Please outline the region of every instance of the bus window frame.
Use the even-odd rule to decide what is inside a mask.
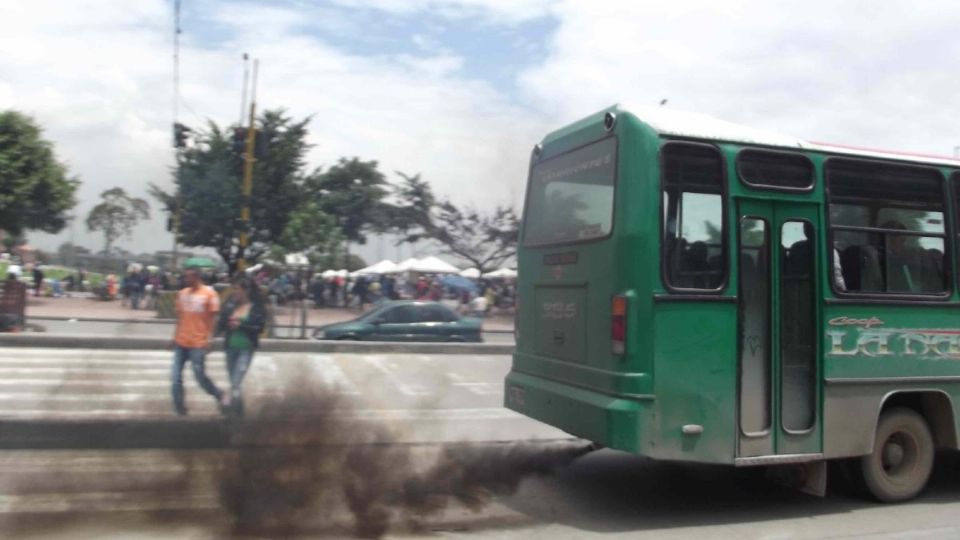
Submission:
[[[949,195],[947,203],[952,217],[953,212],[960,212],[960,206],[957,199],[960,194],[960,170],[951,170],[946,178],[947,188]],[[954,220],[950,228],[950,242],[947,242],[955,249],[960,248],[960,220]],[[960,279],[960,272],[957,272],[957,265],[960,261],[952,257],[950,263],[950,268],[954,271],[951,280],[951,284],[955,286],[954,279]],[[960,257],[960,251],[955,251],[956,257]]]
[[[660,275],[662,285],[670,294],[697,296],[699,300],[707,301],[725,298],[724,294],[727,290],[730,280],[729,234],[728,227],[729,214],[728,163],[725,154],[721,148],[715,144],[683,139],[663,139],[658,152],[658,164],[660,171],[657,193],[659,210],[657,218],[659,235]],[[721,178],[721,245],[723,278],[717,288],[711,289],[676,287],[669,282],[667,264],[664,222],[664,205],[665,149],[670,146],[695,147],[706,149],[716,153],[720,160]]]
[[[518,248],[551,248],[598,242],[611,238],[616,228],[618,212],[617,212],[620,175],[620,137],[615,133],[611,132],[602,137],[594,139],[544,159],[542,151],[537,153],[536,148],[531,153],[530,164],[528,168],[528,174],[523,213],[521,217],[522,225],[521,235],[518,241]],[[607,234],[603,236],[552,243],[553,242],[527,243],[526,236],[527,232],[526,217],[528,213],[531,199],[530,194],[532,187],[533,169],[537,165],[576,151],[591,145],[605,141],[611,138],[615,140],[615,154],[613,176],[613,201],[611,210],[610,229]]]
[[[741,183],[746,186],[753,189],[774,191],[786,193],[805,194],[811,193],[815,188],[817,181],[817,175],[816,168],[810,157],[803,153],[797,152],[781,151],[755,147],[743,147],[737,151],[734,158],[736,173]],[[760,184],[749,182],[743,172],[741,166],[744,153],[752,153],[765,154],[773,156],[782,156],[799,157],[804,159],[810,167],[810,182],[808,186],[803,187],[780,186],[768,184]]]
[[[821,169],[824,180],[824,218],[827,229],[827,260],[830,289],[835,297],[829,304],[844,304],[853,305],[860,303],[878,305],[954,304],[951,300],[955,290],[952,263],[954,256],[953,244],[948,231],[953,231],[954,220],[950,200],[951,194],[947,179],[941,170],[932,165],[890,160],[874,159],[832,155],[826,155]],[[893,292],[854,292],[838,290],[832,274],[836,262],[834,228],[831,217],[832,194],[831,163],[841,162],[871,166],[881,166],[899,168],[910,168],[931,171],[936,175],[940,183],[940,193],[946,202],[943,207],[944,219],[944,255],[949,264],[945,265],[947,289],[943,292],[934,294],[901,293]],[[885,229],[878,227],[867,227],[882,233]],[[899,234],[911,234],[910,231],[897,230]],[[931,236],[920,233],[919,236]]]

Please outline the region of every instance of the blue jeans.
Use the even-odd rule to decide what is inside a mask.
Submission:
[[[231,385],[231,406],[233,414],[243,415],[242,386],[243,380],[252,362],[254,350],[250,349],[240,349],[227,347],[225,350],[226,363]]]
[[[182,376],[183,367],[188,360],[191,364],[192,370],[196,379],[201,388],[220,402],[223,393],[205,373],[205,350],[197,348],[187,348],[177,345],[174,350],[174,361],[171,376],[173,405],[175,410],[178,414],[186,414],[186,409],[184,401],[184,392]]]

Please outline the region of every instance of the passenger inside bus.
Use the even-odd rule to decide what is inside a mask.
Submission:
[[[704,241],[696,241],[689,243],[683,238],[678,240],[668,236],[667,241],[668,268],[673,279],[673,285],[681,288],[702,289],[714,289],[720,286],[723,273],[723,258],[720,252],[720,246],[714,246]]]
[[[840,271],[846,286],[837,290],[860,292],[937,293],[945,290],[943,266],[943,251],[935,248],[923,248],[919,243],[919,237],[908,233],[892,232],[909,230],[900,221],[888,220],[881,224],[877,233],[861,233],[855,236],[847,235],[849,239],[862,239],[852,245],[842,246],[835,239],[835,250],[841,254],[835,258],[840,264]]]

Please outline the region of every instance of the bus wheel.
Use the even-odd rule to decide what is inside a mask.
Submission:
[[[878,423],[873,453],[860,458],[859,471],[864,487],[871,496],[881,502],[894,502],[906,500],[915,496],[925,487],[932,470],[935,452],[933,439],[928,426],[922,416],[912,409],[900,407],[890,409],[882,414]]]

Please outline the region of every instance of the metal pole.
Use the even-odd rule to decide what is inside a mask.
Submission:
[[[299,270],[299,279],[300,307],[300,339],[306,339],[307,307],[307,295],[309,291],[309,287],[305,287],[308,277],[304,277],[304,270],[302,265]]]
[[[179,36],[181,32],[180,27],[180,0],[174,0],[174,46],[173,61],[174,65],[173,76],[173,119],[176,124],[178,120],[179,80]]]
[[[251,100],[249,110],[249,121],[244,162],[242,193],[241,224],[241,230],[239,234],[239,258],[237,264],[237,270],[241,272],[246,269],[246,250],[249,244],[250,201],[252,194],[255,136],[256,90],[258,71],[258,59],[254,59],[253,64],[251,92]]]
[[[174,5],[174,51],[173,58],[174,64],[173,115],[173,119],[175,130],[178,122],[179,86],[179,36],[181,32],[180,25],[180,0],[175,0]],[[174,181],[176,193],[176,201],[173,215],[172,232],[173,239],[172,244],[172,252],[171,271],[175,270],[177,266],[178,250],[178,238],[181,207],[181,199],[180,190],[175,177]],[[175,146],[175,153],[178,158],[181,150]]]
[[[243,74],[242,89],[239,120],[237,124],[241,125],[243,124],[244,116],[246,109],[247,92],[249,81],[249,56],[247,53],[243,53],[242,60],[243,58]]]

